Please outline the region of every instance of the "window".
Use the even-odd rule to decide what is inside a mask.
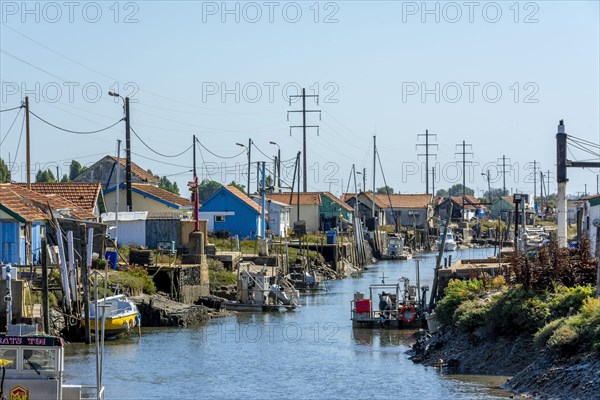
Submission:
[[[417,216],[419,215],[419,211],[417,210],[408,210],[408,215],[411,216]]]
[[[43,350],[23,349],[23,370],[46,371],[54,371],[56,368],[56,350]]]
[[[225,216],[223,215],[215,215],[214,218],[214,222],[224,222],[225,220]]]
[[[17,356],[17,350],[15,349],[9,349],[1,350],[0,348],[0,360],[2,361],[2,365],[8,370],[15,369],[17,368],[17,362],[16,364]]]

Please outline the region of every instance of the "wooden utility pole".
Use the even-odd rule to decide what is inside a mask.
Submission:
[[[125,113],[126,135],[126,191],[127,211],[133,211],[132,204],[132,182],[131,159],[131,149],[130,116],[129,97],[125,97]],[[120,165],[120,159],[119,161],[119,167]],[[118,186],[116,190],[119,190]]]
[[[373,139],[373,145],[374,149],[373,156],[373,172],[372,193],[372,218],[375,218],[375,204],[376,186],[375,188],[376,182],[375,183],[376,173],[376,164],[377,154],[376,137],[374,134]],[[378,223],[376,221],[373,227],[377,228]]]
[[[30,147],[30,128],[29,103],[29,99],[27,95],[25,98],[25,102],[26,134],[26,168],[27,180],[26,178],[27,185],[27,189],[31,191],[31,170]]]
[[[87,261],[88,258],[87,253],[87,239],[93,241],[93,237],[89,238],[86,238],[86,224],[79,224],[80,248],[80,270],[83,289],[83,298],[85,329],[84,339],[86,344],[90,344],[91,340],[89,293],[89,273]]]
[[[429,143],[429,139],[431,136],[436,137],[438,136],[435,134],[429,134],[427,129],[425,134],[417,134],[417,138],[424,136],[425,138],[425,144],[417,144],[416,147],[418,150],[419,146],[425,146],[425,154],[417,154],[417,156],[425,156],[425,176],[426,190],[426,194],[429,194],[429,156],[437,156],[437,154],[431,154],[429,151],[429,147],[436,147],[439,145]]]
[[[306,125],[306,113],[319,112],[319,119],[321,116],[321,110],[306,110],[306,97],[312,97],[316,98],[316,103],[318,106],[318,95],[306,95],[304,87],[301,95],[293,95],[289,96],[290,107],[291,105],[291,98],[302,98],[302,110],[288,111],[288,121],[289,119],[289,113],[296,112],[301,112],[303,121],[302,125],[292,126],[290,128],[290,136],[291,134],[291,129],[296,128],[302,128],[303,130],[303,191],[307,193],[307,153],[306,130],[308,128],[317,128],[317,135],[319,134],[318,125]]]
[[[247,177],[247,195],[249,196],[251,192],[250,182],[251,180],[251,154],[252,140],[253,139],[249,138],[247,152],[247,164],[248,162],[247,172],[248,176]]]
[[[48,276],[47,253],[47,239],[44,235],[41,239],[41,259],[42,281],[42,309],[43,317],[44,333],[49,335],[49,297]]]

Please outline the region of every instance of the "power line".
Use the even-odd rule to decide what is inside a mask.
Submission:
[[[246,149],[241,152],[233,156],[221,156],[215,153],[206,147],[198,140],[197,139],[197,143],[209,153],[214,156],[221,159],[231,159],[236,158],[245,153],[246,153]]]
[[[130,127],[131,130],[134,134],[142,143],[146,147],[154,153],[163,157],[169,158],[173,158],[178,157],[184,154],[192,148],[192,145],[191,145],[185,149],[185,150],[180,153],[173,155],[168,155],[157,151],[152,148],[147,144],[144,141],[137,133],[133,128],[134,127]]]
[[[4,109],[0,110],[0,114],[2,112],[14,111],[13,110],[19,109],[19,110],[23,108],[24,106],[22,105],[20,106],[7,109]]]
[[[21,107],[19,107],[19,111],[16,115],[15,118],[11,124],[7,132],[2,140],[1,142],[0,140],[0,146],[3,144],[11,130],[17,119],[20,114],[20,111]]]
[[[60,127],[47,121],[33,112],[34,111],[30,111],[31,114],[41,121],[59,130],[64,131],[69,133],[85,135],[98,133],[109,129],[115,126],[125,119],[122,118],[120,119],[113,124],[107,127],[98,130],[90,131],[75,131]]]
[[[426,190],[426,194],[429,194],[429,157],[432,156],[437,157],[437,154],[431,154],[428,148],[433,147],[437,148],[438,146],[437,144],[433,144],[429,143],[429,138],[432,136],[437,138],[437,134],[429,134],[427,128],[425,134],[417,134],[417,138],[424,136],[425,138],[425,143],[421,144],[417,143],[416,146],[417,150],[421,146],[425,146],[425,154],[417,154],[417,157],[425,156],[425,176]]]

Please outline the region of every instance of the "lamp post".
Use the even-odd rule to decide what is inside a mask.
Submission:
[[[250,188],[251,168],[251,149],[252,141],[250,138],[248,146],[245,145],[240,143],[236,143],[236,145],[242,147],[246,148],[248,160],[247,161],[248,165],[247,170],[247,185],[246,190],[248,197],[250,194]]]
[[[486,177],[487,178],[488,188],[488,192],[489,202],[492,203],[492,196],[490,184],[490,174],[489,169],[485,172],[487,173],[481,173],[481,175]]]
[[[124,102],[125,119],[126,131],[126,189],[127,211],[132,211],[132,195],[131,178],[132,180],[131,171],[131,154],[130,131],[130,118],[129,97],[124,98],[119,94],[110,90],[108,94],[113,97],[117,97],[121,98]],[[119,164],[120,169],[120,160],[117,160]],[[117,191],[120,189],[117,187]]]
[[[277,180],[277,185],[280,189],[281,185],[281,178],[280,180],[281,173],[280,169],[281,161],[281,153],[279,144],[273,141],[268,142],[273,145],[276,145],[278,149],[278,152],[276,160],[275,172]]]

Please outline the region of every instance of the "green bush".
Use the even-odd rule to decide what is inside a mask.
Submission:
[[[551,316],[553,319],[567,316],[570,314],[579,312],[585,300],[593,296],[594,294],[594,289],[589,285],[584,286],[577,286],[573,288],[570,288],[562,286],[558,286],[554,288],[554,294],[550,296],[550,304]]]
[[[452,325],[454,314],[461,303],[468,300],[473,300],[483,293],[483,282],[476,279],[470,279],[465,281],[461,280],[451,279],[445,291],[445,295],[439,303],[436,309],[436,313],[440,322],[444,326]]]
[[[553,335],[555,330],[565,322],[565,318],[560,318],[552,321],[547,324],[543,327],[539,329],[534,336],[534,341],[535,345],[539,348],[546,346],[549,338]]]
[[[460,330],[471,332],[480,327],[487,325],[489,317],[489,312],[492,306],[493,301],[468,300],[459,305],[453,316],[454,322]]]
[[[547,341],[547,347],[552,348],[559,349],[569,345],[575,345],[579,338],[579,334],[577,329],[573,325],[567,324],[560,324],[554,331]]]
[[[111,285],[117,284],[126,288],[130,288],[132,292],[137,292],[142,291],[149,294],[153,294],[156,293],[156,287],[151,276],[149,276],[145,268],[141,267],[131,267],[123,271],[112,271],[109,276],[109,281]]]
[[[500,296],[490,309],[490,325],[497,334],[511,336],[526,333],[533,334],[547,323],[550,313],[550,309],[544,295],[538,295],[533,292],[524,290],[522,287],[518,286],[508,290]]]

